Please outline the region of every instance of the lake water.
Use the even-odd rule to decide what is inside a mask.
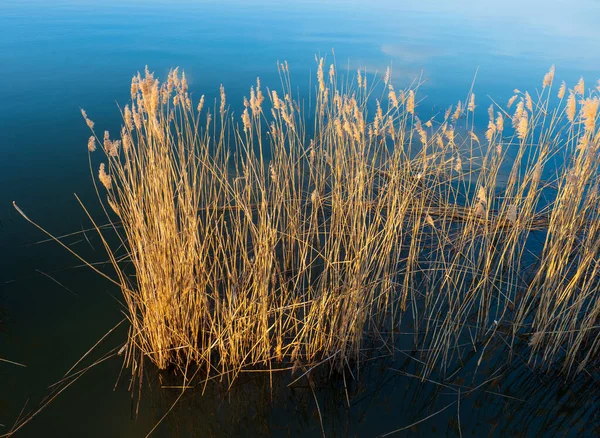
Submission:
[[[119,291],[90,271],[78,268],[79,262],[54,243],[33,244],[45,236],[23,220],[12,208],[13,199],[32,218],[58,236],[90,227],[72,193],[76,192],[93,212],[96,204],[87,161],[86,144],[89,132],[79,113],[83,107],[100,128],[116,131],[120,125],[117,105],[128,103],[130,77],[147,65],[162,79],[174,65],[185,70],[193,93],[215,96],[221,83],[225,86],[229,101],[238,103],[258,75],[266,86],[278,84],[276,61],[288,60],[297,86],[307,90],[317,54],[336,60],[340,70],[382,72],[392,64],[394,84],[405,87],[419,74],[426,79],[422,109],[436,111],[465,98],[476,75],[474,90],[480,105],[486,105],[487,96],[505,103],[514,88],[535,91],[548,68],[555,63],[558,79],[573,84],[582,75],[594,83],[600,75],[600,1],[537,0],[416,2],[335,0],[259,1],[146,0],[66,1],[0,0],[0,296],[0,358],[26,364],[27,368],[0,362],[0,434],[8,431],[22,409],[29,413],[60,378],[94,343],[123,318],[118,300]],[[473,367],[451,383],[419,382],[402,360],[380,361],[365,367],[359,379],[349,384],[347,401],[343,383],[323,379],[313,392],[306,381],[289,390],[289,374],[271,387],[266,376],[244,375],[226,395],[219,385],[209,385],[204,396],[190,390],[156,431],[154,436],[320,436],[322,419],[327,436],[376,436],[420,422],[392,436],[475,436],[550,435],[597,436],[599,385],[580,378],[566,385],[562,377],[533,373],[525,366],[516,366],[496,381],[503,364],[490,357],[474,376]],[[176,398],[179,392],[146,385],[137,418],[125,375],[114,390],[122,362],[116,357],[97,366],[61,394],[16,436],[104,437],[109,436],[144,437]],[[74,238],[69,242],[90,260],[104,260],[98,240],[90,236],[92,245]],[[93,353],[94,361],[122,341],[127,333],[121,326]],[[157,381],[151,370],[149,381]]]

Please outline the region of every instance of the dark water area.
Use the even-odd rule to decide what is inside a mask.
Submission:
[[[185,70],[193,95],[215,98],[222,83],[235,114],[242,112],[242,99],[259,75],[264,87],[278,88],[277,61],[288,61],[297,90],[306,96],[314,85],[315,55],[335,59],[342,75],[362,68],[380,77],[391,64],[395,87],[403,87],[422,76],[420,111],[433,114],[466,97],[473,82],[479,105],[485,109],[493,99],[504,104],[517,88],[534,93],[551,64],[556,65],[557,78],[573,85],[582,74],[591,85],[600,77],[600,26],[600,3],[593,0],[569,1],[445,2],[341,1],[171,1],[26,1],[0,0],[0,321],[0,358],[27,366],[0,361],[0,435],[8,431],[21,412],[31,412],[54,384],[103,336],[124,318],[119,291],[54,242],[37,243],[47,237],[28,223],[11,207],[14,200],[34,220],[56,235],[70,234],[92,226],[73,193],[77,194],[93,216],[100,212],[90,175],[86,145],[89,132],[79,112],[83,107],[101,130],[119,131],[119,106],[128,103],[130,78],[147,65],[161,79],[176,65]],[[182,391],[160,387],[181,384],[178,378],[149,369],[138,409],[130,391],[127,370],[119,377],[122,361],[118,355],[93,367],[15,435],[26,437],[144,437],[175,404],[152,436],[322,436],[378,436],[403,428],[392,436],[595,436],[600,434],[599,402],[600,385],[586,374],[567,381],[558,373],[533,371],[516,349],[509,368],[506,363],[508,339],[501,338],[483,356],[481,351],[460,359],[460,367],[422,382],[415,375],[419,369],[413,351],[373,360],[362,365],[358,376],[331,374],[326,368],[287,387],[303,372],[243,373],[229,389],[227,380],[196,385],[175,402]],[[99,238],[90,232],[65,240],[90,263],[107,261]],[[123,323],[81,364],[86,367],[123,343],[128,334]],[[484,129],[488,117],[482,109],[476,122]]]

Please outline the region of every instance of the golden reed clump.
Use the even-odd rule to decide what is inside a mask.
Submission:
[[[583,370],[600,351],[600,343],[592,342],[600,312],[595,283],[600,246],[599,171],[598,142],[598,91],[592,90],[586,97],[583,78],[563,102],[566,86],[562,83],[555,103],[548,92],[534,98],[516,89],[506,107],[518,101],[512,116],[494,103],[488,110],[488,124],[482,141],[471,119],[477,109],[472,92],[442,117],[429,117],[423,125],[415,111],[420,82],[396,92],[389,72],[378,82],[359,69],[353,81],[339,79],[333,65],[325,78],[323,59],[318,59],[314,115],[309,129],[294,95],[287,63],[278,64],[283,88],[267,92],[270,102],[265,103],[259,79],[244,100],[240,117],[231,117],[222,84],[217,118],[205,109],[203,96],[194,104],[184,74],[174,69],[162,85],[149,70],[132,78],[130,103],[124,107],[120,139],[111,139],[107,131],[99,139],[85,111],[81,112],[93,135],[87,142],[90,154],[101,144],[106,160],[99,165],[98,179],[121,226],[112,228],[128,257],[122,256],[103,238],[127,306],[131,327],[124,357],[135,378],[141,371],[141,360],[149,360],[160,368],[177,367],[183,376],[192,363],[208,376],[219,374],[232,381],[244,368],[259,366],[272,371],[283,361],[298,367],[327,363],[339,370],[359,365],[370,348],[393,353],[395,336],[404,317],[414,325],[414,340],[424,375],[437,371],[444,373],[465,351],[481,354],[475,343],[487,344],[495,335],[514,343],[521,338],[531,339],[530,362],[548,364],[560,361],[567,372]],[[527,244],[533,234],[544,241],[532,264]],[[559,170],[547,168],[557,154],[566,152],[568,158]],[[555,74],[553,66],[543,79],[543,88],[551,88]],[[555,187],[554,198],[548,204],[546,187]],[[386,106],[374,95],[388,97]],[[512,126],[505,126],[505,116],[511,117]],[[578,114],[576,96],[583,100]]]

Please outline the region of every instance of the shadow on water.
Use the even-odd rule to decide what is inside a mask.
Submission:
[[[119,374],[120,358],[114,357],[96,366],[46,407],[41,414],[19,432],[16,436],[38,436],[46,430],[85,431],[87,436],[106,436],[109,430],[129,431],[126,436],[144,436],[165,416],[152,436],[200,437],[253,436],[320,436],[322,432],[329,437],[362,436],[379,436],[396,431],[392,436],[590,436],[600,433],[600,417],[597,410],[600,386],[591,376],[582,374],[567,382],[564,376],[553,372],[540,373],[528,367],[520,356],[521,344],[513,352],[515,358],[510,366],[506,365],[507,350],[496,344],[477,367],[478,354],[469,355],[444,378],[434,376],[424,381],[417,377],[420,365],[413,359],[417,352],[397,353],[395,357],[376,358],[363,364],[355,374],[331,373],[325,365],[305,375],[305,370],[274,372],[243,372],[230,387],[226,380],[196,381],[192,388],[180,391],[181,377],[149,367],[146,371],[138,416],[135,412],[137,406],[127,390],[127,376],[122,374],[115,392],[110,391]],[[84,368],[118,347],[117,341],[126,333],[116,332],[79,367]],[[77,415],[80,410],[91,410],[90,416],[105,416],[108,423],[103,428],[91,429],[85,423],[85,418]],[[2,398],[2,408],[20,408],[24,400]],[[33,410],[35,401],[30,401],[24,412]],[[23,373],[15,368],[13,376]],[[4,377],[12,375],[4,370]]]
[[[199,382],[180,397],[181,390],[168,388],[182,384],[170,374],[148,372],[144,401],[157,419],[172,408],[156,431],[156,436],[210,436],[324,436],[333,437],[360,436],[493,436],[569,436],[597,434],[600,430],[600,418],[594,406],[598,400],[600,385],[588,376],[580,376],[567,382],[563,376],[551,372],[542,374],[533,370],[519,359],[519,348],[513,351],[517,358],[511,366],[506,365],[505,354],[509,351],[499,345],[477,366],[479,355],[468,357],[444,379],[431,378],[424,381],[417,377],[418,367],[412,358],[376,358],[360,367],[360,375],[331,373],[325,365],[297,380],[303,372],[299,370],[291,377],[289,371],[270,374],[263,372],[242,374],[230,388],[226,382]]]
[[[508,365],[506,359],[510,350],[507,339],[501,335],[495,338],[485,354],[475,351],[460,357],[454,367],[448,369],[445,377],[434,375],[424,380],[420,378],[419,352],[402,349],[399,344],[393,357],[381,351],[364,351],[367,358],[360,368],[341,372],[333,371],[325,364],[310,370],[302,367],[282,371],[248,370],[242,373],[230,384],[226,378],[203,381],[200,376],[182,391],[182,377],[170,371],[162,372],[151,366],[146,367],[139,405],[128,389],[127,370],[117,378],[122,359],[115,354],[127,332],[122,325],[108,336],[77,368],[73,374],[82,378],[69,387],[70,379],[49,389],[59,396],[19,432],[16,436],[37,436],[45,430],[61,430],[70,437],[75,430],[88,436],[105,436],[111,430],[130,436],[144,436],[152,430],[152,436],[169,437],[306,436],[348,437],[377,436],[590,436],[600,433],[600,417],[596,408],[600,394],[600,385],[591,375],[583,373],[568,381],[557,371],[539,372],[526,364],[527,345],[519,342],[512,350],[512,361]],[[83,408],[106,418],[106,427],[95,429],[85,424],[85,418],[76,415]],[[87,373],[79,376],[78,370],[84,370],[96,363]],[[35,410],[30,402],[25,412]],[[16,400],[2,401],[14,405]]]

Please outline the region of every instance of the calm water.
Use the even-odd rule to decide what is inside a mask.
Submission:
[[[316,54],[335,56],[340,69],[382,71],[392,62],[395,85],[404,86],[421,73],[425,79],[423,111],[442,109],[466,96],[477,71],[475,87],[479,105],[487,106],[484,95],[505,103],[514,88],[535,90],[550,65],[557,65],[557,78],[572,84],[583,74],[590,84],[600,76],[600,2],[594,0],[474,2],[448,0],[411,2],[334,0],[324,1],[219,1],[54,1],[0,0],[0,313],[4,322],[0,329],[0,357],[28,365],[24,368],[0,362],[0,424],[0,433],[7,431],[26,403],[25,412],[33,409],[51,386],[107,331],[122,319],[117,290],[94,274],[77,267],[78,261],[53,243],[31,245],[45,237],[14,213],[11,203],[15,199],[25,212],[58,236],[90,226],[73,195],[75,191],[94,212],[95,201],[87,165],[86,141],[89,134],[78,109],[84,107],[100,129],[116,130],[120,125],[117,104],[127,104],[130,77],[146,65],[162,78],[173,65],[185,69],[193,93],[213,96],[223,82],[230,102],[238,102],[258,75],[266,86],[277,86],[276,61],[289,61],[297,86],[306,90]],[[315,395],[305,380],[289,390],[287,373],[272,391],[265,376],[244,376],[226,396],[219,386],[210,384],[204,397],[190,390],[157,431],[155,436],[318,436],[321,432],[317,403],[328,436],[378,436],[438,414],[394,436],[570,435],[591,436],[598,434],[598,385],[582,380],[567,385],[558,377],[531,373],[524,365],[505,371],[499,358],[489,357],[475,375],[467,357],[465,371],[444,387],[432,382],[421,383],[406,374],[414,371],[402,361],[375,362],[348,388],[350,407],[342,381],[316,382]],[[16,436],[144,437],[167,410],[178,392],[147,385],[136,420],[125,376],[114,389],[120,369],[119,358],[98,365],[60,396]],[[104,260],[99,241],[89,236],[94,249],[79,238],[68,241],[90,260]],[[126,334],[122,329],[106,340],[87,364],[119,344]],[[149,381],[157,380],[150,370]]]

